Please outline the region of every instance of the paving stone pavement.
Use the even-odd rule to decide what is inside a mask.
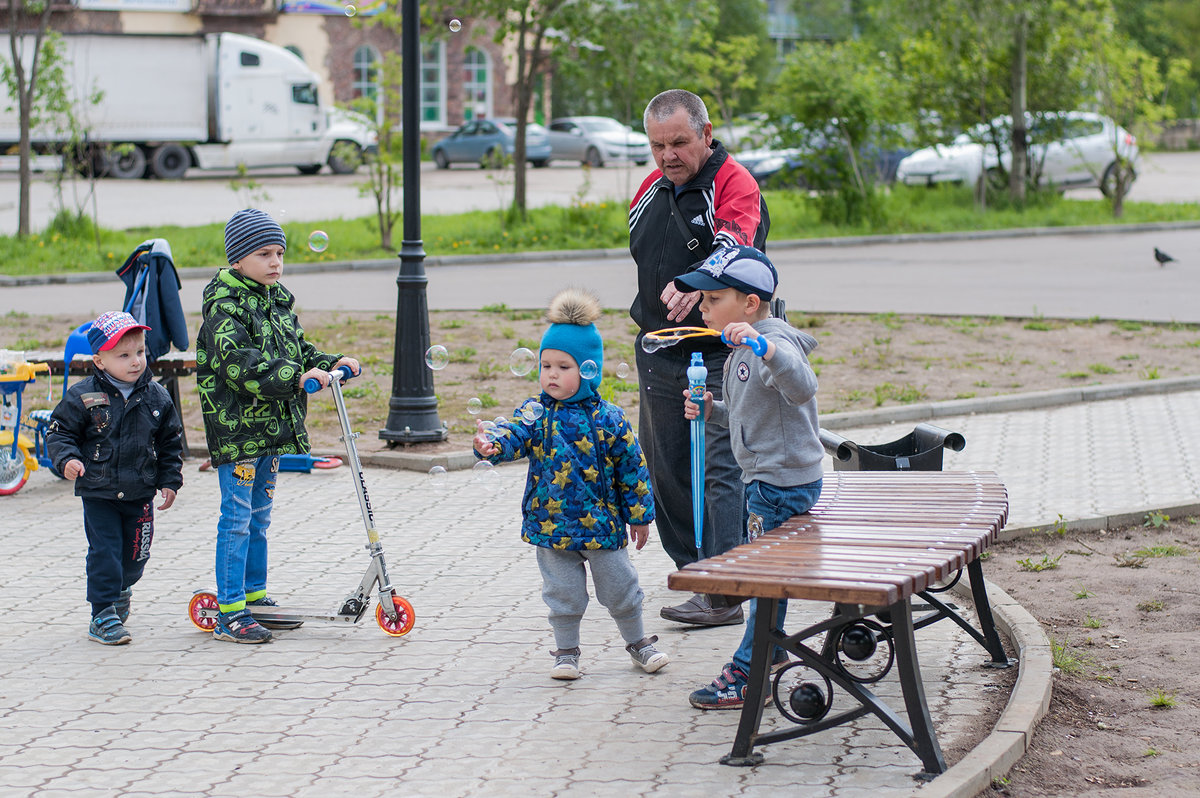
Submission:
[[[0,795],[29,796],[486,796],[767,796],[897,796],[911,793],[920,762],[882,724],[870,718],[802,740],[767,747],[765,764],[745,770],[716,764],[731,743],[737,713],[701,713],[687,706],[687,693],[710,680],[738,642],[742,627],[690,630],[660,620],[657,610],[682,598],[664,587],[672,566],[655,539],[633,557],[642,577],[648,634],[658,634],[673,663],[656,675],[634,669],[607,614],[593,601],[583,624],[583,679],[558,683],[547,678],[551,644],[533,551],[519,539],[518,499],[525,474],[520,466],[498,468],[490,484],[471,472],[451,472],[437,484],[421,473],[372,468],[365,473],[395,586],[416,608],[416,627],[405,638],[387,638],[369,618],[358,626],[311,622],[264,647],[218,643],[192,626],[185,611],[193,590],[210,587],[218,496],[215,474],[198,472],[192,461],[176,506],[159,514],[152,558],[134,596],[130,646],[103,647],[86,639],[81,511],[69,485],[39,471],[18,494],[0,498],[0,596],[10,611],[0,632]],[[1010,489],[1011,527],[1192,502],[1198,494],[1196,457],[1184,444],[1200,434],[1200,391],[1019,412],[940,418],[936,423],[966,435],[966,450],[946,453],[946,469],[997,469]],[[271,593],[285,603],[333,609],[367,566],[351,474],[344,470],[281,475],[271,534]],[[949,623],[918,632],[923,677],[943,748],[974,724],[978,709],[998,699],[980,649]],[[881,443],[904,435],[912,426],[896,424],[838,431],[859,443]],[[791,617],[798,622],[825,616],[823,605],[795,602]],[[879,691],[895,703],[900,689],[893,673]],[[767,709],[766,725],[780,721],[777,710]]]

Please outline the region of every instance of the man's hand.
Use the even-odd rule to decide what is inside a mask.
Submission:
[[[175,489],[163,488],[159,490],[163,499],[163,503],[156,509],[163,510],[171,507],[177,495]]]
[[[677,290],[672,282],[667,284],[660,297],[668,309],[668,321],[679,321],[685,318],[691,310],[700,300],[702,295],[701,291],[681,292]]]
[[[85,473],[85,468],[83,463],[78,459],[71,459],[66,462],[63,469],[63,476],[68,480],[72,481]]]

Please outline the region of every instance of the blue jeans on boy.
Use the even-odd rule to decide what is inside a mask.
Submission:
[[[279,462],[278,455],[268,455],[256,459],[220,465],[216,467],[221,495],[220,517],[217,525],[216,566],[217,598],[220,612],[233,612],[244,608],[247,600],[253,601],[266,595],[267,558],[266,530],[269,526]]]
[[[815,504],[820,495],[823,480],[819,480],[799,486],[779,487],[757,480],[746,485],[746,502],[750,517],[748,527],[752,538],[777,527],[794,515],[805,512]],[[749,674],[757,606],[757,598],[748,601],[748,610],[742,641],[733,656],[733,665]],[[776,622],[777,628],[783,628],[788,601],[779,601]],[[781,649],[776,648],[773,653],[778,655]]]

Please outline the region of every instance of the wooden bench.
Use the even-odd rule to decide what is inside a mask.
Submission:
[[[150,369],[159,381],[169,392],[181,422],[183,417],[179,388],[179,378],[194,375],[196,371],[195,352],[169,352],[150,364]],[[63,352],[40,351],[42,352],[25,352],[26,359],[33,362],[44,362],[48,364],[51,376],[64,376]],[[70,373],[72,377],[85,376],[91,373],[92,363],[91,355],[79,354],[74,357],[70,365]],[[185,430],[182,436],[183,458],[191,457]]]
[[[732,750],[720,762],[731,765],[755,765],[763,760],[753,747],[806,736],[873,713],[919,756],[926,774],[943,773],[945,764],[930,716],[921,679],[914,630],[943,619],[951,619],[970,634],[990,654],[989,666],[1008,667],[1011,663],[996,632],[986,594],[979,557],[996,538],[1007,517],[1007,492],[994,472],[826,472],[820,501],[808,512],[724,554],[688,565],[668,577],[670,589],[758,599],[750,680]],[[790,634],[773,623],[780,599],[826,601],[834,604],[833,617]],[[939,596],[964,567],[968,570],[979,628],[975,627]],[[896,666],[908,722],[869,689],[885,677]],[[764,706],[771,700],[793,726],[759,734]],[[772,676],[769,663],[776,644],[789,652],[794,660]],[[834,708],[835,685],[853,699]],[[914,608],[913,596],[919,596],[926,604]]]

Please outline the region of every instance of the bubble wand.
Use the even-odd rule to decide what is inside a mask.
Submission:
[[[722,342],[730,345],[734,345],[722,332],[704,327],[675,327],[644,333],[641,345],[644,352],[652,353],[690,338],[709,336],[719,336]],[[767,347],[767,342],[763,337],[752,339],[744,339],[742,343],[760,357],[766,353]]]

